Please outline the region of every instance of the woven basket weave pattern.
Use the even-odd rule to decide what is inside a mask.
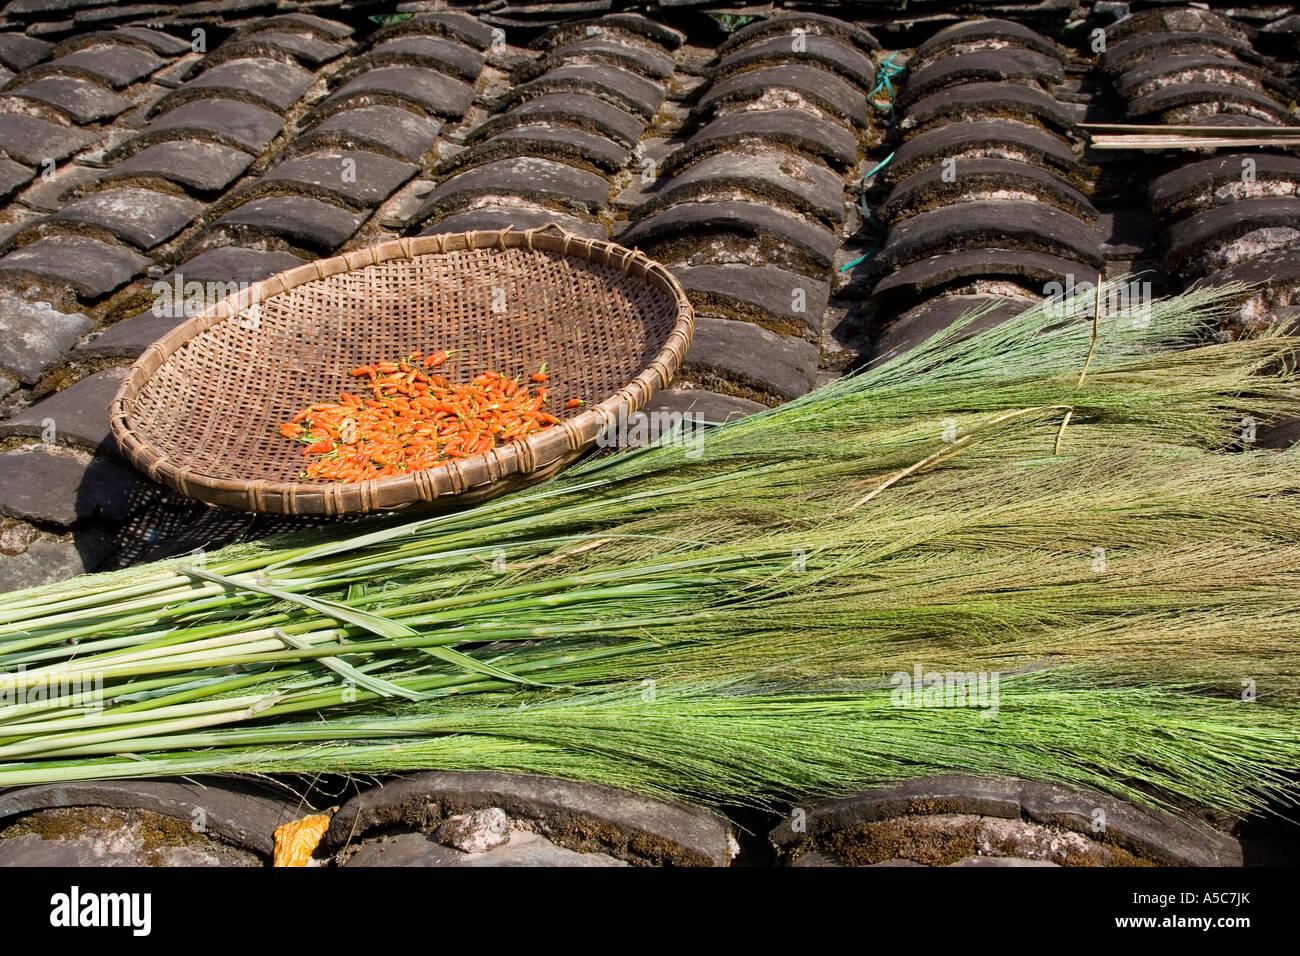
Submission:
[[[477,500],[541,479],[578,455],[621,410],[636,411],[673,376],[689,341],[693,317],[681,288],[667,272],[639,253],[550,229],[530,232],[468,233],[394,242],[316,263],[273,277],[190,320],[156,344],[137,362],[113,405],[113,430],[127,458],[157,480],[211,503],[257,511],[332,514],[405,507],[451,495]],[[437,348],[455,352],[443,371],[458,382],[489,368],[526,381],[545,362],[552,405],[563,424],[481,455],[412,475],[354,484],[297,481],[304,464],[299,445],[280,437],[277,427],[310,403],[337,400],[340,390],[360,390],[351,368]],[[567,399],[577,397],[593,404],[563,411]]]

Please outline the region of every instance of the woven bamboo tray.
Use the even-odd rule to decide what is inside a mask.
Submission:
[[[109,409],[112,432],[125,457],[152,479],[210,504],[249,511],[304,515],[335,515],[442,506],[483,500],[544,479],[583,453],[609,425],[642,408],[677,372],[693,332],[693,311],[678,281],[642,253],[608,242],[581,238],[552,225],[520,232],[510,228],[397,240],[297,267],[233,294],[186,321],[149,348],[133,366]],[[574,410],[553,409],[561,423],[477,456],[397,477],[354,483],[297,480],[305,463],[298,445],[278,435],[278,426],[307,404],[333,400],[352,383],[350,369],[412,351],[459,350],[443,373],[460,382],[488,368],[525,379],[545,361],[553,397],[580,396],[590,404]]]

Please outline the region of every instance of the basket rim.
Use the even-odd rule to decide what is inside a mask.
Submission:
[[[151,479],[207,503],[250,511],[305,515],[342,515],[394,510],[489,488],[514,475],[545,477],[575,457],[612,424],[644,407],[655,392],[668,385],[680,367],[694,331],[694,310],[680,283],[664,266],[638,250],[614,242],[575,235],[554,222],[521,231],[513,227],[401,238],[310,262],[275,274],[231,293],[184,321],[148,347],[130,367],[109,408],[110,430],[124,458]],[[603,264],[652,283],[673,297],[678,315],[659,352],[620,390],[552,427],[470,457],[399,476],[355,482],[322,482],[224,478],[193,471],[176,459],[168,457],[137,432],[130,419],[132,406],[157,370],[189,340],[270,297],[304,284],[388,261],[485,248],[550,251]]]

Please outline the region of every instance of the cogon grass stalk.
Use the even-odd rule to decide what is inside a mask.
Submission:
[[[947,770],[1000,773],[1088,786],[1164,807],[1190,800],[1240,814],[1291,797],[1300,748],[1300,626],[1296,620],[1300,543],[1295,453],[1240,449],[1242,420],[1267,421],[1294,401],[1296,381],[1277,360],[1297,347],[1291,335],[1195,347],[1196,334],[1238,290],[1224,288],[1152,303],[1143,323],[1108,316],[1076,324],[1040,308],[965,340],[962,321],[905,356],[704,436],[583,463],[548,483],[464,512],[233,547],[193,564],[183,559],[0,597],[0,784],[173,773],[492,768],[551,773],[692,800],[768,802]],[[957,707],[897,707],[890,681],[917,668],[1007,676],[995,714]],[[88,696],[78,682],[99,680],[102,692]]]

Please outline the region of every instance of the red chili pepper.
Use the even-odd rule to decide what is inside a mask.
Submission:
[[[407,474],[488,451],[498,444],[524,437],[557,420],[539,410],[549,398],[546,388],[530,389],[492,369],[479,374],[467,385],[454,385],[441,375],[427,375],[402,359],[354,368],[354,376],[370,376],[365,386],[375,398],[367,400],[343,390],[339,403],[318,403],[299,412],[292,421],[279,426],[282,436],[304,443],[304,457],[316,456],[299,478],[353,482]],[[439,351],[420,361],[419,352],[412,352],[410,360],[425,367],[442,364],[451,353]],[[545,376],[545,365],[535,374]]]

